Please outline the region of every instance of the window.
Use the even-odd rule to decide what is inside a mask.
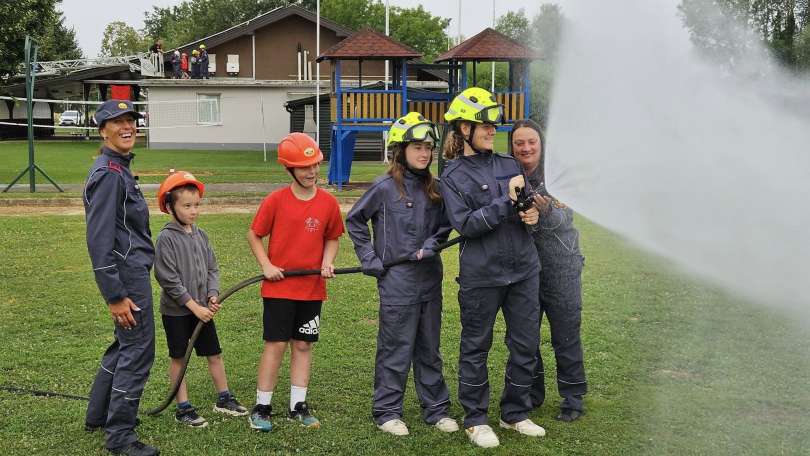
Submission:
[[[220,107],[221,94],[197,94],[197,111],[198,115],[197,122],[200,124],[212,124],[217,125],[221,124]]]

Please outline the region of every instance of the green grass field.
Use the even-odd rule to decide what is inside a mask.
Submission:
[[[183,150],[149,150],[139,143],[135,149],[136,157],[133,163],[142,183],[160,183],[171,168],[187,170],[195,174],[206,183],[238,183],[287,182],[289,178],[285,170],[276,161],[275,151],[268,152],[268,161],[264,162],[263,151],[205,151]],[[36,141],[35,146],[36,163],[43,169],[59,184],[82,184],[100,146],[97,141]],[[0,141],[0,183],[9,184],[28,164],[28,147],[26,141]],[[385,173],[386,165],[379,162],[353,162],[350,182],[372,182],[375,176]],[[505,151],[506,136],[502,133],[496,137],[496,150]],[[326,179],[329,164],[325,161],[321,167],[321,174]],[[51,187],[42,176],[37,175],[38,184]],[[27,175],[20,183],[28,184]]]
[[[553,420],[559,400],[553,392],[548,403],[531,415],[549,431],[544,439],[529,439],[496,429],[503,445],[493,452],[473,449],[462,432],[447,436],[421,423],[411,382],[406,398],[405,419],[412,431],[408,438],[394,438],[377,431],[370,418],[378,300],[373,280],[359,275],[341,276],[330,283],[330,298],[324,306],[321,341],[317,344],[309,399],[324,427],[311,432],[278,418],[271,434],[250,432],[245,419],[223,418],[212,413],[213,389],[202,361],[193,358],[188,377],[191,398],[212,425],[199,431],[180,427],[168,412],[157,418],[144,417],[138,433],[171,455],[234,454],[383,454],[624,455],[628,454],[717,455],[806,454],[810,443],[810,358],[810,334],[784,315],[748,304],[676,274],[662,261],[639,253],[596,225],[579,218],[585,256],[583,331],[590,391],[586,398],[587,414],[578,423],[564,424]],[[84,240],[84,224],[82,216],[0,217],[0,384],[86,395],[102,351],[111,340],[111,324],[92,277]],[[0,393],[0,455],[66,454],[102,455],[103,436],[82,431],[85,402]],[[256,286],[230,298],[217,318],[231,389],[248,405],[253,405],[256,366],[261,345],[261,307]],[[201,225],[208,231],[219,257],[224,288],[259,272],[243,238],[251,215],[203,215]],[[443,253],[446,271],[442,350],[452,398],[456,398],[459,319],[456,297],[457,249]],[[141,406],[147,409],[159,403],[168,388],[165,338],[158,322],[157,357]],[[504,326],[499,318],[489,363],[492,392],[491,422],[496,424],[506,352],[503,342]],[[277,410],[288,402],[289,383],[285,364],[274,400]],[[555,384],[547,330],[543,330],[547,385]],[[341,267],[357,264],[348,240],[344,238],[338,262]],[[153,233],[166,219],[153,217]],[[459,419],[463,413],[456,402],[451,411]]]

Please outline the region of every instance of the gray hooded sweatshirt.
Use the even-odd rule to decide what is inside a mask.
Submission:
[[[167,316],[182,316],[193,314],[185,305],[191,298],[201,305],[206,307],[209,296],[219,296],[219,283],[217,262],[206,233],[193,224],[191,233],[187,233],[182,226],[175,221],[166,224],[159,233],[156,244],[156,253],[154,270],[156,278],[161,287],[160,304],[161,314]]]

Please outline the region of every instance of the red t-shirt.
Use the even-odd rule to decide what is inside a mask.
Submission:
[[[299,200],[289,187],[272,192],[263,200],[251,225],[251,230],[259,237],[269,236],[268,245],[268,256],[272,264],[285,270],[310,269],[321,269],[325,241],[339,238],[344,233],[344,225],[336,198],[324,190],[317,189],[315,197],[307,201]],[[319,275],[291,277],[275,282],[264,280],[261,289],[261,297],[300,300],[326,300],[326,281]]]

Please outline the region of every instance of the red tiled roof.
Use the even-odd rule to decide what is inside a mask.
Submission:
[[[494,61],[529,59],[539,59],[537,52],[491,28],[487,28],[481,32],[438,56],[434,62],[453,60],[467,61],[471,60]]]
[[[368,59],[421,58],[422,54],[409,46],[392,39],[381,32],[369,28],[365,28],[354,33],[322,53],[317,60],[332,59],[356,59],[361,58]]]

